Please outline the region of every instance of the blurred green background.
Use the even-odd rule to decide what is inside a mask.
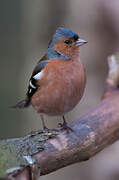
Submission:
[[[24,98],[27,88],[30,75],[36,63],[45,52],[49,41],[52,35],[55,31],[57,27],[62,26],[66,27],[78,33],[83,38],[89,41],[89,43],[81,48],[80,56],[86,68],[87,74],[87,84],[84,96],[79,105],[71,112],[66,115],[66,119],[70,121],[74,120],[94,106],[99,103],[104,89],[104,83],[107,72],[107,64],[106,60],[107,56],[118,50],[119,44],[119,0],[90,0],[90,2],[81,0],[54,0],[50,1],[42,0],[24,0],[17,1],[15,0],[1,0],[0,3],[0,101],[0,112],[1,116],[0,125],[0,138],[17,137],[28,134],[30,131],[41,128],[40,116],[36,114],[32,107],[24,110],[14,110],[9,108],[20,100]],[[58,180],[62,179],[75,180],[115,180],[119,179],[119,158],[118,154],[119,150],[119,142],[108,148],[90,160],[86,162],[70,166],[48,175],[40,178],[43,180]],[[56,127],[58,122],[62,119],[59,117],[50,117],[45,117],[47,126],[51,128]]]

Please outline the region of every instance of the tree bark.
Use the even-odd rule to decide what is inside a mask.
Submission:
[[[57,170],[66,166],[79,162],[87,160],[106,147],[119,139],[119,54],[109,57],[108,61],[109,67],[109,71],[108,76],[106,80],[106,85],[104,94],[100,104],[95,107],[87,113],[81,117],[69,124],[68,125],[72,130],[67,131],[67,130],[58,129],[58,132],[33,132],[25,137],[21,138],[4,140],[0,142],[0,165],[1,169],[0,175],[5,179],[10,179],[14,178],[16,180],[22,179],[27,180],[33,180],[37,179],[39,175],[44,175]]]

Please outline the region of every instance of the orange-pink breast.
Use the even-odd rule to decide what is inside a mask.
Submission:
[[[83,94],[85,86],[86,79],[85,70],[80,60],[78,60],[72,61],[74,60],[64,61],[60,60],[56,59],[58,60],[51,60],[47,62],[49,62],[46,66],[43,71],[43,78],[39,79],[38,83],[40,86],[36,93],[33,95],[32,100],[31,102],[33,106],[38,113],[44,113],[50,115],[62,115],[69,111],[71,111],[77,104],[80,100]]]

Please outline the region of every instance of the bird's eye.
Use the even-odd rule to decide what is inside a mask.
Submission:
[[[72,41],[70,40],[64,40],[66,41],[64,43],[68,44],[72,44]]]

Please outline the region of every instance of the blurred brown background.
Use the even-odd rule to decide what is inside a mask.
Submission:
[[[79,105],[71,112],[66,115],[66,119],[69,121],[73,120],[95,106],[99,102],[104,90],[104,83],[107,72],[107,64],[106,60],[107,56],[118,50],[119,44],[119,0],[92,0],[88,1],[78,0],[54,0],[50,1],[38,0],[22,0],[18,1],[14,0],[1,0],[0,3],[0,79],[0,112],[1,116],[0,125],[0,138],[17,137],[22,136],[35,129],[41,128],[40,118],[31,107],[29,109],[21,110],[12,110],[10,107],[23,98],[26,92],[29,78],[36,63],[44,53],[51,38],[57,27],[62,26],[66,27],[78,33],[83,38],[89,41],[89,43],[81,48],[81,58],[86,67],[87,73],[87,84],[84,97]],[[117,142],[87,162],[81,163],[67,167],[44,177],[41,177],[41,180],[61,180],[73,180],[119,180],[119,143]],[[56,127],[61,118],[59,117],[46,117],[46,122],[49,127]]]

